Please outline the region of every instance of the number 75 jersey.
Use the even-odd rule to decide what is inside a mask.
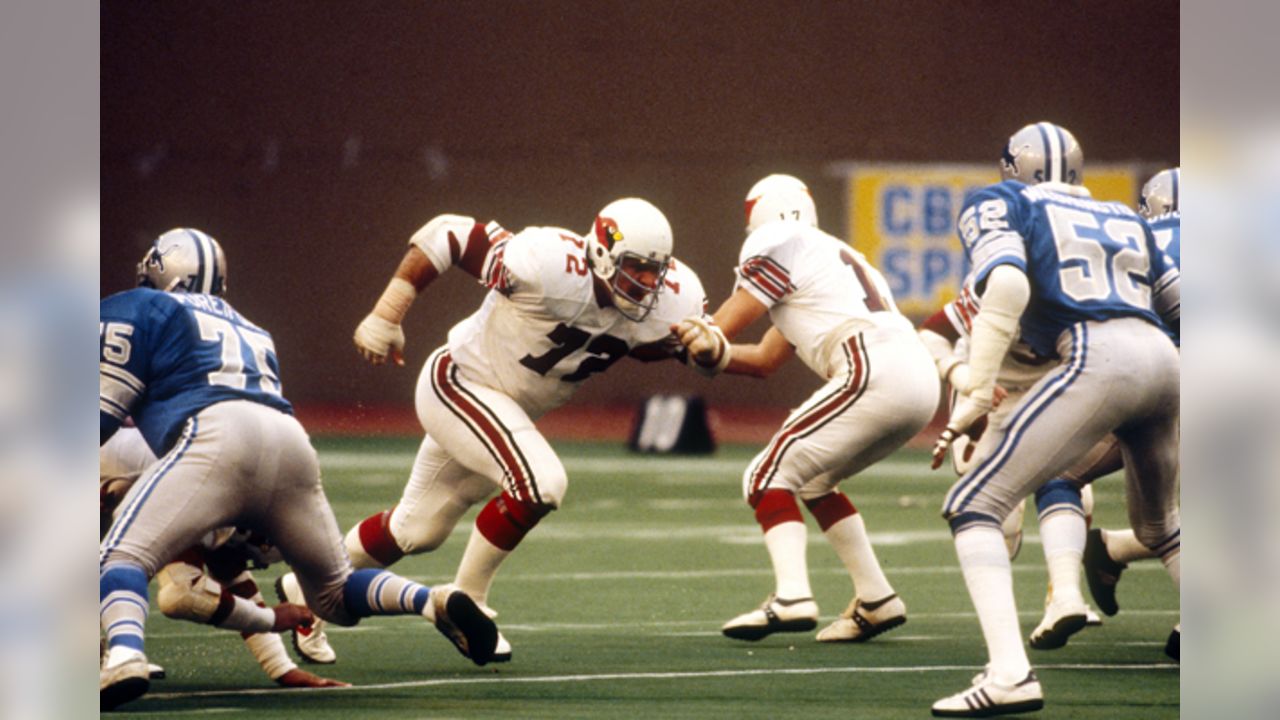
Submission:
[[[211,295],[164,292],[147,288],[137,288],[110,296],[100,302],[100,441],[105,442],[129,415],[156,456],[161,456],[174,443],[186,420],[212,404],[228,400],[251,400],[291,414],[291,404],[281,396],[278,363],[271,335],[244,318],[223,299]]]
[[[1039,355],[1055,358],[1058,335],[1071,326],[1082,321],[1136,316],[1163,328],[1161,321],[1175,322],[1179,316],[1180,274],[1174,262],[1158,248],[1150,227],[1137,213],[1121,203],[1093,200],[1085,188],[1054,183],[1027,186],[1013,180],[984,188],[967,199],[958,221],[958,233],[973,265],[969,281],[979,288],[993,269],[1002,264],[1013,264],[1028,275],[1032,294],[1021,320],[1021,338]]]

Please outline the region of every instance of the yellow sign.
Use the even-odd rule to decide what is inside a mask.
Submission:
[[[1000,180],[998,172],[990,165],[890,165],[869,164],[849,166],[848,236],[850,243],[867,257],[888,279],[896,303],[901,311],[919,321],[955,297],[969,267],[955,230],[955,221],[967,195]],[[1138,195],[1137,168],[1125,165],[1087,167],[1084,182],[1095,198],[1136,205]]]

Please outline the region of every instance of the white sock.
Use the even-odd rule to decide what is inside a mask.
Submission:
[[[1040,534],[1055,604],[1073,606],[1083,606],[1084,602],[1080,587],[1081,563],[1086,536],[1086,524],[1083,515],[1069,510],[1059,510],[1040,518]]]
[[[1013,591],[1010,563],[1000,528],[977,524],[962,530],[954,538],[957,554],[969,593],[977,612],[990,658],[990,670],[995,681],[1010,684],[1022,681],[1031,669],[1023,646]]]
[[[1126,564],[1135,560],[1151,558],[1156,557],[1155,553],[1137,540],[1134,532],[1130,529],[1124,530],[1102,531],[1102,537],[1107,550],[1107,554],[1115,561]]]
[[[344,539],[344,543],[354,569],[380,569],[385,566],[376,560],[366,552],[360,537],[360,524],[358,523],[349,530]]]
[[[788,521],[777,524],[764,533],[764,540],[769,553],[775,574],[777,596],[782,599],[812,598],[812,593],[808,577],[806,552],[807,546],[807,533],[803,522]]]
[[[478,604],[487,605],[487,596],[492,582],[500,566],[511,552],[493,545],[478,529],[474,528],[459,565],[454,583]]]
[[[865,602],[874,602],[893,594],[893,590],[882,570],[869,539],[863,518],[861,513],[856,513],[837,522],[828,528],[824,534],[851,576],[857,596]]]

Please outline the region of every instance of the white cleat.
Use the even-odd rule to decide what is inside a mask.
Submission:
[[[722,627],[722,633],[728,637],[741,640],[757,641],[775,632],[805,632],[813,629],[817,626],[818,607],[812,598],[801,598],[789,600],[779,599],[772,593],[759,608],[735,617]]]
[[[324,629],[326,623],[317,616],[310,628],[295,627],[290,632],[295,650],[304,662],[312,664],[332,664],[336,662],[336,653],[329,642]],[[290,572],[278,578],[275,584],[275,590],[279,601],[306,606],[306,601],[294,573]]]
[[[153,663],[149,663],[148,668],[149,678],[152,680],[166,679],[166,672],[163,667]]]
[[[855,597],[838,619],[818,633],[816,639],[820,642],[864,642],[882,633],[904,624],[907,620],[905,605],[896,593],[872,603],[867,603]]]
[[[483,666],[493,660],[496,652],[499,633],[493,621],[472,598],[453,584],[431,587],[429,599],[436,629],[454,644],[458,651],[477,665]]]
[[[1029,647],[1039,650],[1049,650],[1061,648],[1066,645],[1069,638],[1083,629],[1087,623],[1088,607],[1082,602],[1072,603],[1068,601],[1062,602],[1055,599],[1046,606],[1045,616],[1029,638]]]
[[[932,707],[932,715],[936,717],[954,717],[979,718],[1041,710],[1044,704],[1042,690],[1036,674],[1032,671],[1020,682],[1010,685],[996,683],[987,671],[978,675],[969,689],[937,701]]]
[[[112,710],[120,705],[136,699],[146,693],[150,685],[150,672],[148,660],[141,652],[115,665],[102,668],[100,672],[100,710]]]

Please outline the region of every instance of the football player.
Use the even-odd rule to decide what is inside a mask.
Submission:
[[[483,502],[454,581],[487,611],[490,586],[500,566],[541,519],[560,505],[568,483],[565,468],[534,422],[540,415],[564,403],[586,379],[604,371],[628,355],[642,360],[668,358],[678,346],[669,329],[675,321],[705,311],[702,283],[690,268],[672,257],[672,231],[665,216],[645,199],[625,198],[606,204],[585,236],[556,227],[529,227],[514,235],[497,224],[457,215],[439,215],[414,233],[398,268],[371,313],[359,325],[353,338],[357,349],[370,363],[403,365],[403,318],[418,294],[452,266],[475,277],[487,290],[479,310],[450,329],[447,343],[430,354],[417,381],[416,408],[426,434],[398,504],[369,517],[348,532],[345,545],[356,567],[381,569],[406,556],[439,548],[468,508]],[[511,644],[500,636],[496,660],[510,660]],[[294,591],[291,577],[280,583],[286,595]]]
[[[105,444],[129,416],[159,460],[143,474],[102,542],[100,552],[100,622],[107,639],[107,656],[100,672],[100,704],[108,710],[141,696],[149,687],[148,664],[143,650],[149,579],[213,529],[240,526],[270,538],[297,574],[316,615],[347,626],[374,614],[420,614],[433,623],[465,655],[481,666],[492,658],[498,629],[466,594],[449,585],[428,588],[385,571],[353,570],[342,550],[339,529],[322,490],[317,456],[280,389],[279,366],[271,335],[248,320],[221,297],[227,261],[212,237],[196,230],[180,229],[160,235],[142,263],[143,286],[107,297],[100,302],[100,441]],[[236,611],[246,613],[240,627],[249,632],[283,631],[306,620],[292,604],[266,609],[251,603],[235,603]]]
[[[969,196],[958,219],[958,233],[973,266],[968,280],[982,302],[972,322],[967,379],[934,451],[936,466],[955,438],[993,408],[997,373],[1016,336],[1038,357],[1054,358],[1054,367],[1026,392],[1003,423],[986,428],[976,462],[947,493],[942,512],[951,525],[960,565],[985,638],[991,661],[967,689],[933,704],[935,717],[981,717],[1041,709],[1044,695],[1021,642],[1002,521],[1021,499],[1067,469],[1109,433],[1117,434],[1125,460],[1130,519],[1142,543],[1159,553],[1176,584],[1180,574],[1180,534],[1176,499],[1179,356],[1161,321],[1178,326],[1180,273],[1158,248],[1147,223],[1124,204],[1093,201],[1081,183],[1080,149],[1068,132],[1047,122],[1023,127],[1009,139],[1000,163],[1004,180]]]
[[[1132,529],[1110,530],[1095,528],[1089,531],[1083,552],[1084,572],[1091,594],[1101,610],[1108,615],[1115,615],[1119,609],[1116,599],[1116,586],[1121,574],[1131,561],[1157,557],[1152,550],[1138,540]],[[1169,168],[1156,173],[1142,188],[1139,213],[1149,221],[1158,249],[1167,255],[1174,265],[1180,267],[1180,168]],[[1095,478],[1119,469],[1121,463],[1117,459],[1108,464],[1100,463],[1098,467],[1064,476],[1068,489],[1088,484]],[[1175,627],[1166,645],[1166,652],[1175,659],[1179,659],[1180,629]],[[1181,339],[1175,335],[1175,343]]]
[[[155,576],[159,585],[157,596],[159,608],[168,617],[240,630],[234,620],[249,617],[249,613],[236,611],[236,604],[246,602],[265,607],[265,602],[253,577],[247,569],[248,550],[259,551],[259,546],[247,545],[233,527],[216,531],[196,546],[185,551]],[[157,459],[135,427],[123,427],[100,449],[100,480],[103,516],[106,521],[100,532],[104,537],[113,518],[113,512],[125,498],[125,493]],[[342,682],[321,677],[300,669],[290,659],[278,634],[241,632],[246,646],[271,680],[283,687],[318,687],[347,686]],[[151,679],[163,678],[163,670],[152,664]],[[258,561],[271,559],[258,555]]]
[[[856,249],[819,229],[815,207],[807,187],[793,176],[771,175],[753,186],[746,199],[747,237],[740,251],[734,292],[715,313],[712,324],[697,316],[684,320],[675,329],[694,360],[709,370],[766,378],[795,354],[826,383],[793,411],[769,443],[749,464],[743,475],[744,496],[762,530],[775,576],[775,589],[760,607],[728,620],[721,631],[731,639],[758,640],[776,632],[801,632],[816,628],[819,611],[812,594],[806,560],[806,531],[796,498],[803,501],[849,573],[854,588],[851,601],[835,621],[816,635],[819,642],[863,642],[906,622],[906,608],[879,566],[861,513],[837,486],[842,479],[855,475],[895,451],[927,425],[937,406],[940,385],[930,357],[907,319],[897,311],[886,280]],[[773,324],[758,344],[729,346],[728,342],[766,312]]]

